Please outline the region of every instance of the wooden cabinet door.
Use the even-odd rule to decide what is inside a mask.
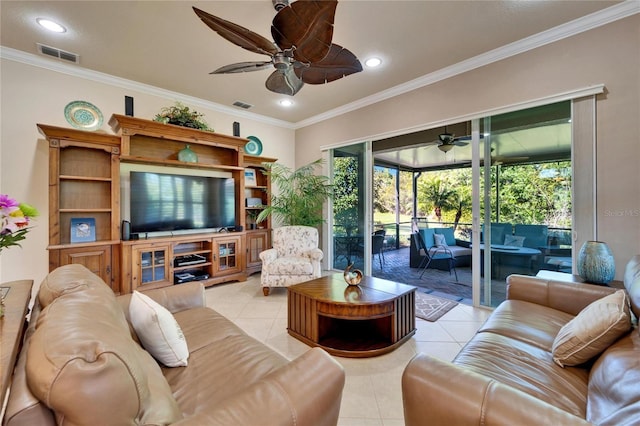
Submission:
[[[269,248],[268,239],[268,230],[261,230],[259,231],[249,231],[246,236],[247,246],[246,268],[249,275],[261,271],[262,264],[259,255],[261,252]]]
[[[115,293],[120,293],[120,288],[112,279],[112,245],[103,245],[101,246],[87,246],[75,248],[67,248],[59,250],[60,261],[58,266],[69,264],[80,264],[86,267],[105,281],[105,283],[111,287]]]
[[[241,235],[236,237],[227,237],[214,239],[214,250],[213,254],[214,260],[213,264],[214,268],[214,276],[240,272],[244,269],[242,263],[244,258],[242,250],[242,239]]]
[[[172,284],[172,277],[170,277],[170,270],[169,265],[171,261],[169,243],[156,244],[155,242],[147,244],[137,245],[132,248],[132,255],[131,259],[132,265],[132,290],[143,290],[168,286]]]

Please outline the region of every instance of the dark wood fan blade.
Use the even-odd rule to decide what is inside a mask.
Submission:
[[[347,49],[333,43],[327,56],[321,61],[308,66],[296,67],[295,70],[296,75],[304,82],[310,84],[324,84],[358,72],[362,71],[362,66],[356,56]]]
[[[210,14],[193,6],[194,11],[206,25],[215,31],[221,36],[231,42],[245,49],[255,53],[273,56],[278,52],[277,46],[271,41],[262,36],[243,27]]]
[[[276,15],[272,23],[272,37],[281,50],[293,49],[293,59],[307,64],[319,62],[328,54],[332,41],[334,17],[337,4],[337,0],[319,1],[299,0],[280,10]]]
[[[256,71],[261,70],[272,67],[272,61],[261,62],[243,62],[231,64],[221,67],[210,73],[211,74],[219,74],[238,73]]]
[[[265,84],[268,90],[277,93],[293,96],[301,89],[304,83],[298,78],[292,70],[292,66],[284,70],[276,70],[269,76]]]

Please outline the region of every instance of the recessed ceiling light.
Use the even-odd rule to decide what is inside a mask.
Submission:
[[[39,25],[53,32],[62,33],[66,32],[66,28],[63,26],[55,22],[48,19],[41,18],[37,18],[36,21]]]
[[[279,101],[279,104],[284,107],[289,107],[293,105],[293,101],[289,99],[283,99]]]
[[[366,60],[365,61],[365,65],[368,67],[372,68],[380,66],[382,64],[382,60],[381,59],[376,57],[373,57]]]

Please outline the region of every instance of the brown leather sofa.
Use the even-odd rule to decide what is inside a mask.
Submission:
[[[291,361],[246,334],[230,321],[205,305],[204,288],[196,282],[144,292],[172,312],[183,332],[189,348],[188,366],[168,368],[158,364],[138,342],[138,338],[128,320],[130,295],[116,296],[98,277],[82,266],[68,265],[52,271],[42,283],[14,374],[4,421],[6,425],[153,425],[176,424],[212,425],[333,425],[337,424],[345,376],[341,365],[318,347]]]
[[[511,275],[508,279],[507,300],[498,306],[485,323],[450,364],[421,353],[409,362],[402,376],[402,390],[406,425],[591,425],[640,425],[640,337],[637,324],[595,358],[583,364],[562,368],[552,360],[552,347],[559,330],[593,301],[612,293],[615,289],[596,285],[551,281],[528,276]],[[640,256],[636,256],[627,265],[624,282],[630,300],[631,310],[637,318],[640,313]]]

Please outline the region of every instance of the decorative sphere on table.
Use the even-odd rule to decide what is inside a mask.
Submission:
[[[587,282],[597,284],[606,284],[612,281],[615,276],[615,263],[613,255],[606,243],[598,241],[586,241],[582,246],[579,252],[577,263],[578,274]]]

